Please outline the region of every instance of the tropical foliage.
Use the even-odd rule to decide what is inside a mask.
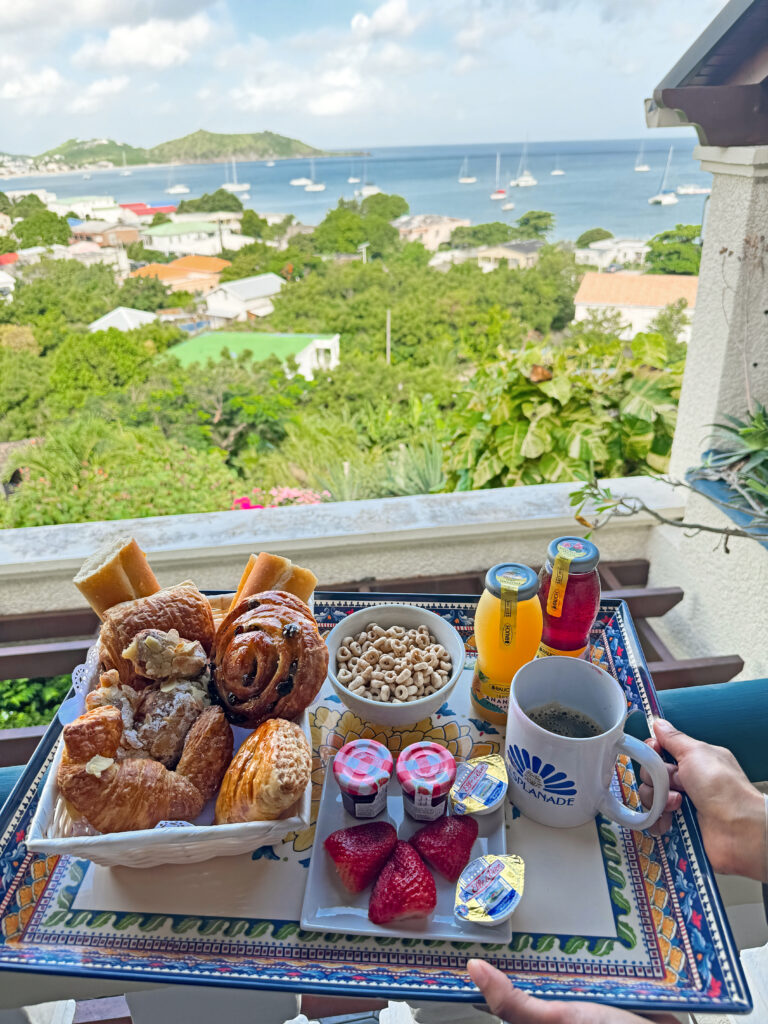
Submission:
[[[71,685],[71,677],[67,675],[61,675],[50,678],[33,678],[6,680],[0,680],[0,729],[8,729],[23,728],[48,724],[53,717]]]
[[[677,224],[675,228],[664,231],[653,237],[650,242],[650,251],[646,258],[647,269],[649,273],[691,275],[698,275],[700,266],[702,249],[701,226]]]

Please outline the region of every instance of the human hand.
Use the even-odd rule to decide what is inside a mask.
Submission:
[[[725,748],[698,741],[674,728],[671,723],[659,718],[654,723],[655,738],[645,741],[658,752],[665,750],[676,759],[677,765],[668,764],[670,794],[663,814],[651,831],[658,834],[668,831],[672,822],[672,813],[681,807],[683,793],[687,794],[695,806],[704,846],[714,870],[721,873],[742,875],[764,882],[768,881],[768,860],[766,846],[766,808],[764,798],[749,781],[731,752]],[[653,791],[652,781],[645,769],[641,769],[639,794],[644,806],[651,806]]]
[[[506,975],[485,961],[477,959],[470,959],[467,966],[472,981],[482,992],[491,1012],[510,1024],[639,1024],[648,1019],[660,1024],[677,1024],[676,1018],[667,1014],[648,1017],[640,1017],[623,1010],[597,1004],[545,1000],[536,998],[515,987]]]

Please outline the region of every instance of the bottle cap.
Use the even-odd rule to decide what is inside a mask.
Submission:
[[[479,815],[490,813],[503,803],[508,787],[507,773],[503,758],[499,755],[494,754],[467,760],[457,764],[456,778],[450,792],[450,799],[454,815],[472,814]]]
[[[588,540],[574,536],[563,536],[555,539],[548,545],[547,557],[552,564],[560,553],[569,557],[569,574],[579,574],[589,572],[597,566],[600,557],[598,548],[595,544]]]
[[[520,563],[499,563],[487,571],[485,579],[485,587],[494,597],[501,598],[502,576],[509,575],[519,582],[517,589],[517,600],[522,601],[530,599],[538,593],[539,585],[538,576],[531,568]]]
[[[464,868],[457,883],[454,908],[455,916],[461,920],[484,926],[493,927],[507,920],[517,908],[523,893],[525,868],[523,859],[516,855],[505,855],[487,854],[472,861]]]

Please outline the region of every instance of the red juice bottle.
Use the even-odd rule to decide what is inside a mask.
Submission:
[[[540,571],[539,597],[543,615],[543,631],[537,657],[556,655],[578,657],[584,653],[589,639],[589,634],[598,612],[600,599],[600,583],[598,571],[599,551],[594,543],[571,535],[554,539],[548,547],[546,564]]]

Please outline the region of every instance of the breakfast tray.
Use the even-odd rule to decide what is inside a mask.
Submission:
[[[0,816],[0,968],[137,981],[214,984],[343,995],[479,1002],[481,997],[465,971],[468,956],[489,958],[527,991],[548,997],[606,1002],[636,1010],[651,1009],[747,1012],[752,1006],[735,947],[690,805],[685,801],[670,833],[662,839],[624,829],[601,817],[577,830],[548,830],[507,809],[507,847],[527,860],[526,893],[513,919],[511,944],[377,937],[303,931],[298,922],[312,849],[314,826],[247,854],[187,865],[164,865],[148,871],[98,867],[83,859],[32,854],[24,842],[61,727],[57,719],[50,727]],[[422,595],[316,594],[315,613],[322,631],[350,612],[382,601],[418,604],[449,619],[466,640],[469,666],[448,700],[433,717],[404,730],[372,728],[347,710],[326,684],[310,712],[313,746],[313,825],[326,763],[345,742],[358,736],[376,736],[395,753],[420,738],[438,741],[460,758],[500,751],[504,732],[473,716],[468,695],[474,654],[473,615],[477,598]],[[603,599],[592,637],[591,657],[619,679],[632,709],[650,719],[661,711],[625,602]],[[613,785],[631,803],[638,802],[631,763],[619,763]]]

